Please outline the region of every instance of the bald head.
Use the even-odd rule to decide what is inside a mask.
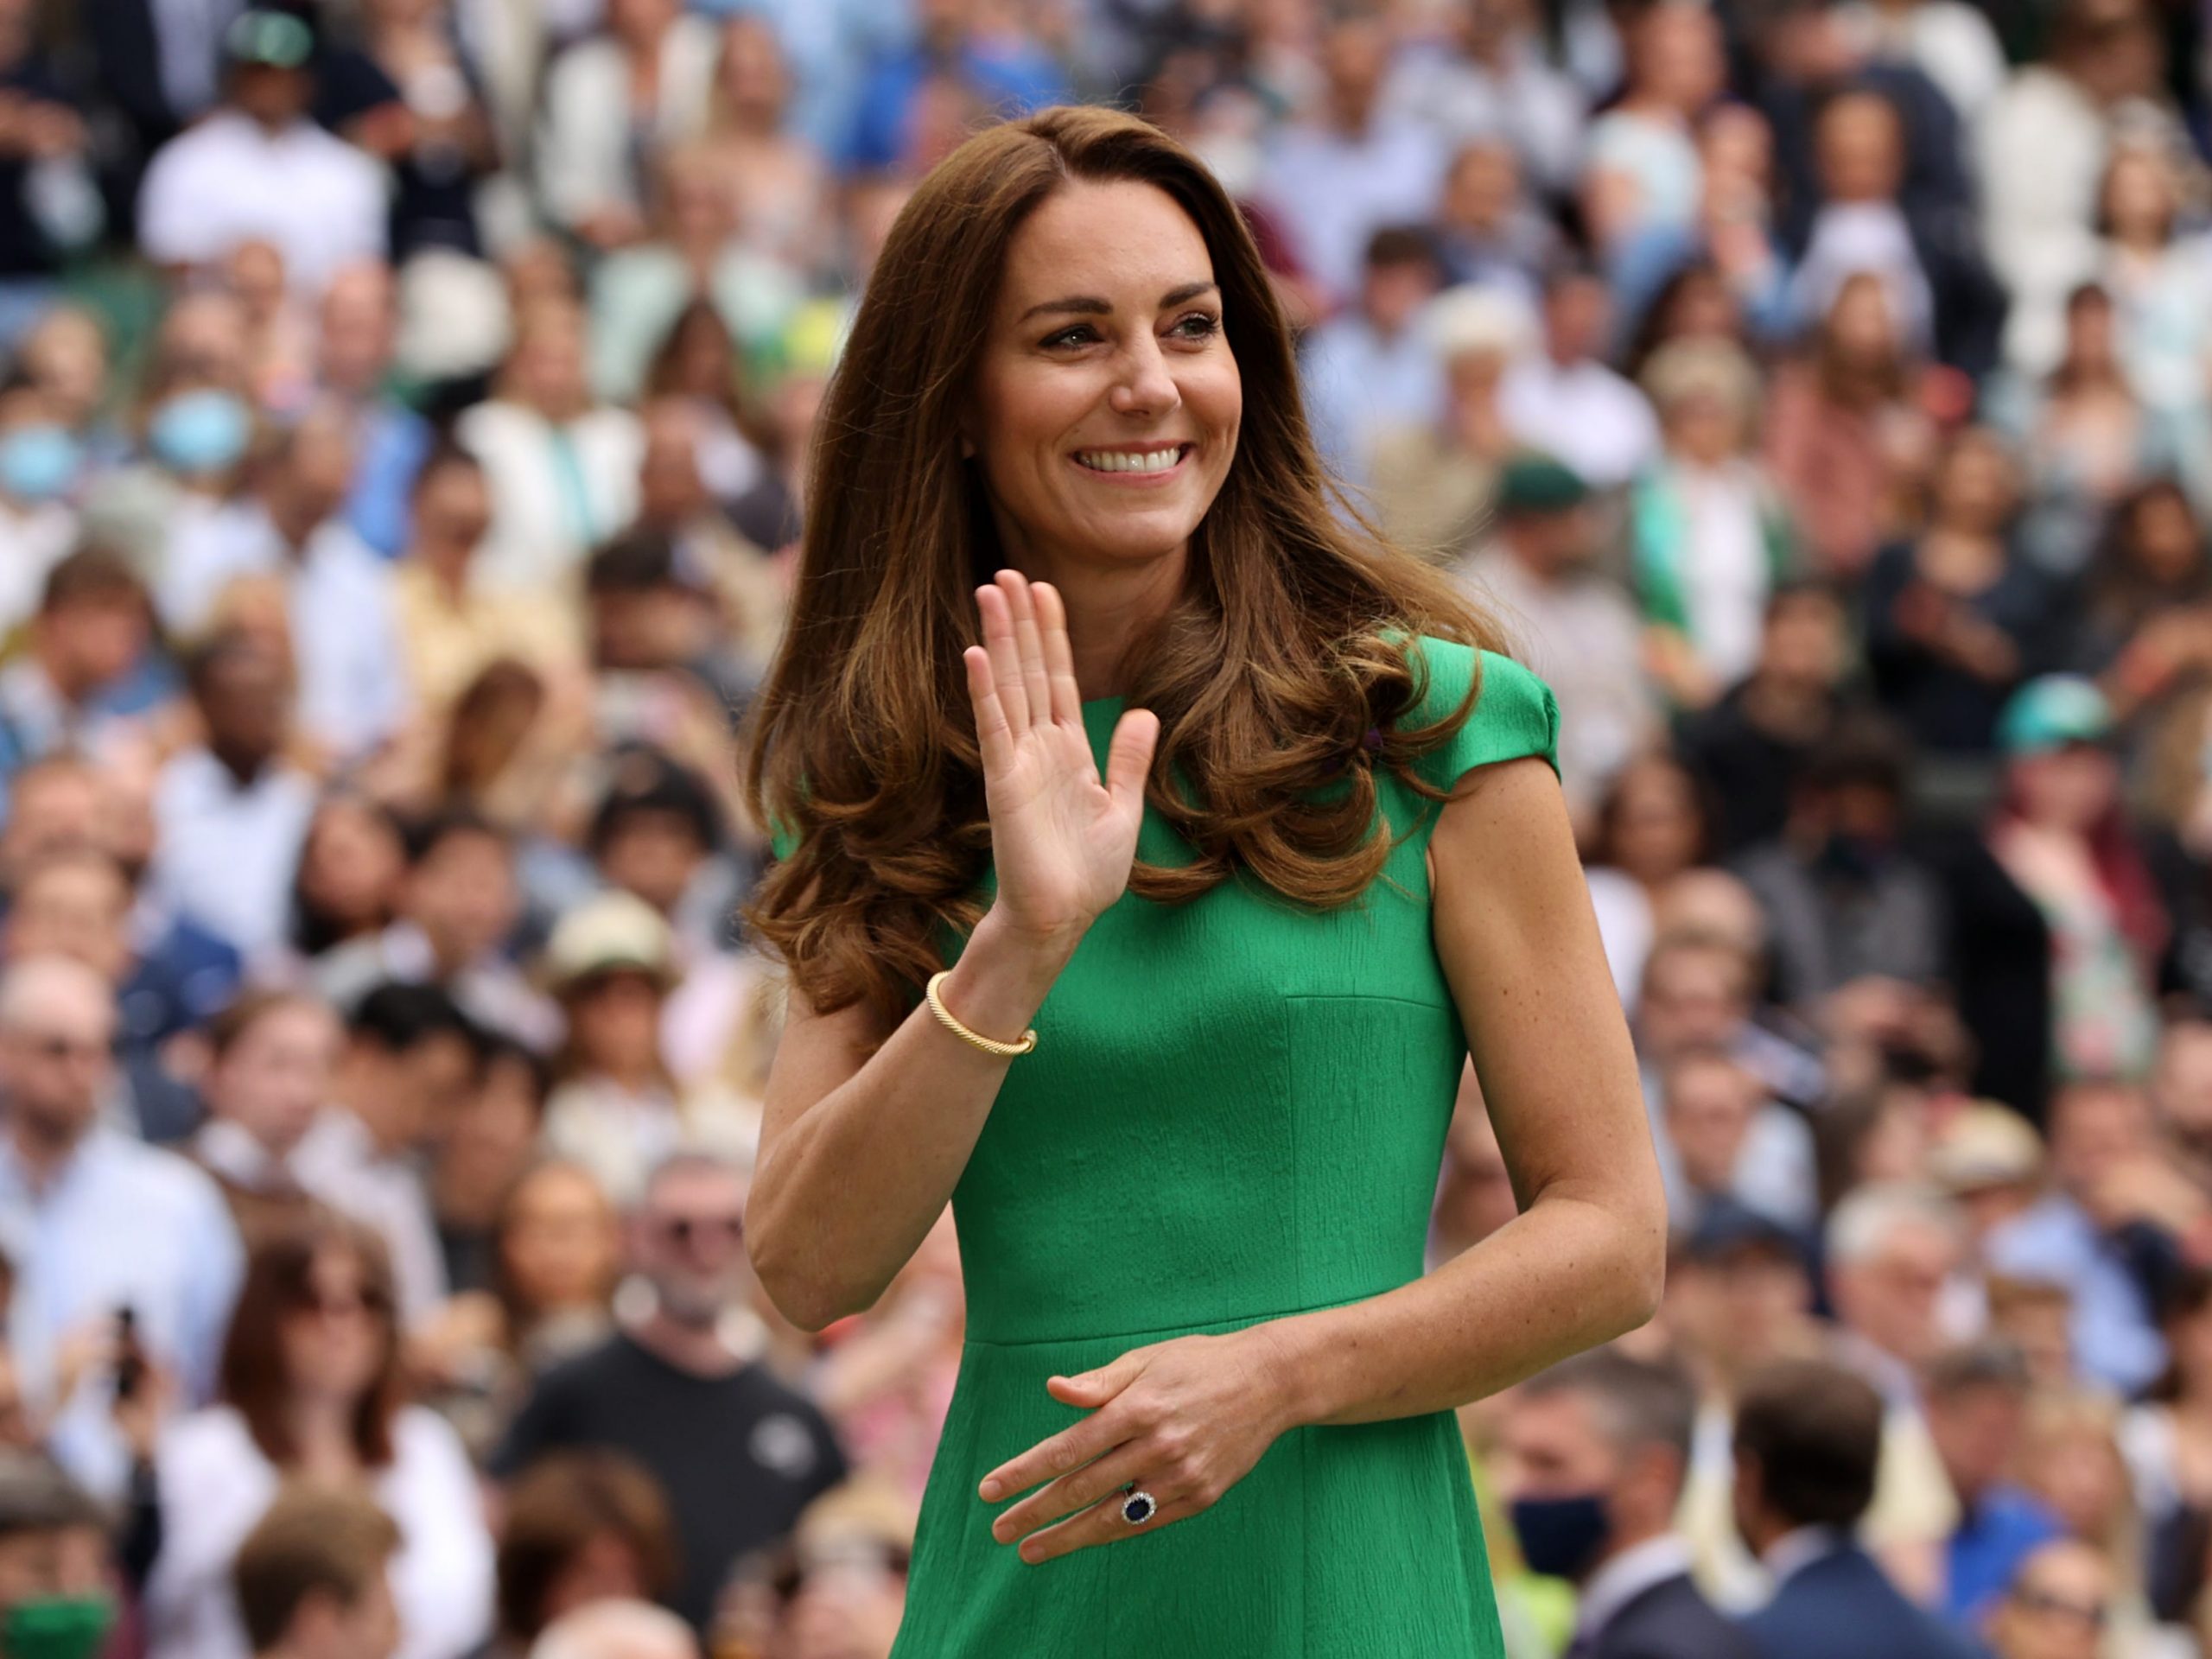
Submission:
[[[531,1649],[530,1659],[699,1659],[696,1643],[689,1626],[675,1615],[654,1605],[638,1600],[612,1599],[590,1602],[552,1623]]]
[[[32,1157],[58,1158],[76,1144],[92,1126],[111,1071],[116,1018],[115,996],[106,979],[85,963],[55,954],[28,956],[0,974],[0,1084],[19,1150]]]

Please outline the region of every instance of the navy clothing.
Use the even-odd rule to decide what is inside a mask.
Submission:
[[[1744,1621],[1758,1659],[1986,1659],[1981,1649],[1905,1599],[1861,1549],[1849,1546],[1815,1560],[1786,1579],[1771,1600]]]
[[[1754,1659],[1756,1650],[1745,1633],[1715,1611],[1686,1573],[1661,1581],[1630,1599],[1596,1633],[1587,1649],[1587,1659]]]

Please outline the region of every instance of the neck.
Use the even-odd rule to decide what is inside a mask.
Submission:
[[[706,1378],[731,1375],[741,1369],[744,1362],[721,1341],[714,1325],[700,1326],[683,1322],[658,1310],[632,1328],[632,1335],[640,1344],[677,1370]]]
[[[298,1463],[305,1469],[320,1470],[349,1467],[359,1461],[352,1434],[355,1402],[328,1395],[315,1393],[302,1395],[290,1402],[286,1414]]]
[[[35,1188],[48,1185],[84,1139],[86,1127],[66,1132],[46,1125],[21,1112],[13,1113],[13,1144],[17,1157]]]
[[[1020,544],[1001,524],[1002,541],[1007,549],[1006,563],[1032,580],[1050,582],[1064,601],[1078,691],[1084,701],[1123,692],[1120,675],[1128,648],[1172,607],[1182,588],[1188,554],[1187,543],[1165,556],[1131,564],[1108,564],[1071,558],[1052,550]]]
[[[1631,1551],[1666,1535],[1669,1529],[1663,1525],[1623,1529],[1617,1524],[1609,1536],[1604,1553],[1582,1581],[1586,1585],[1606,1567]]]
[[[216,760],[241,785],[251,785],[264,772],[274,757],[264,752],[242,750],[223,745],[218,741],[211,740],[208,749]]]

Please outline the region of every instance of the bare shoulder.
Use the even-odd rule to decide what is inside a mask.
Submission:
[[[1554,766],[1541,755],[1524,754],[1472,767],[1461,773],[1440,807],[1426,849],[1430,893],[1439,900],[1472,887],[1493,891],[1498,882],[1548,872],[1555,879],[1565,865],[1579,876],[1579,860],[1564,798]]]

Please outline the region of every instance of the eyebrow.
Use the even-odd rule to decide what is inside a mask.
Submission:
[[[1028,308],[1019,321],[1024,322],[1037,315],[1052,313],[1101,315],[1111,315],[1113,308],[1109,302],[1095,296],[1075,296],[1043,302]],[[1181,285],[1167,292],[1160,302],[1160,309],[1168,308],[1207,293],[1217,291],[1217,284],[1211,281],[1199,281]]]

